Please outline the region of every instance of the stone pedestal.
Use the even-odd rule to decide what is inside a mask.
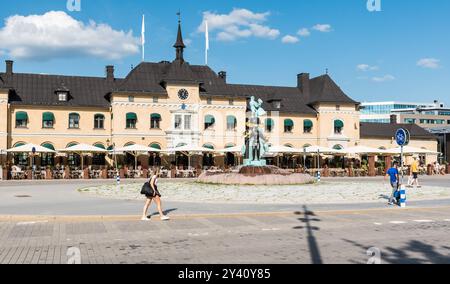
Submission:
[[[368,171],[369,171],[368,175],[371,177],[372,177],[376,176],[375,161],[375,156],[369,156],[368,159],[369,159],[368,163],[369,161],[368,167],[369,167]]]

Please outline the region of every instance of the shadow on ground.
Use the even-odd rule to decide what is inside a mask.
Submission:
[[[314,235],[314,231],[319,231],[321,228],[311,225],[312,222],[320,222],[321,220],[317,218],[314,212],[308,210],[307,206],[303,206],[304,212],[295,212],[296,215],[301,215],[304,217],[297,219],[301,222],[305,224],[304,226],[297,226],[293,228],[298,230],[305,229],[307,234],[307,238],[309,249],[312,264],[321,264],[323,263],[318,243]]]
[[[400,247],[387,246],[381,249],[381,260],[383,264],[446,264],[450,263],[450,248],[445,246],[440,247],[441,250],[447,250],[447,255],[437,251],[438,248],[422,241],[413,240],[408,242]],[[344,241],[362,249],[366,252],[370,247],[351,240],[344,239]],[[352,260],[348,261],[352,263],[356,262]]]

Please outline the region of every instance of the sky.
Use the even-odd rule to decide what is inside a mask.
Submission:
[[[128,0],[80,0],[80,10],[76,4],[68,5],[67,0],[0,0],[0,60],[13,59],[15,72],[91,76],[105,76],[105,65],[114,65],[117,77],[125,77],[131,69],[142,61],[141,48],[142,15],[145,14],[145,61],[154,62],[174,59],[175,52],[172,46],[175,42],[178,18],[176,14],[180,10],[184,37],[186,44],[185,59],[192,65],[205,65],[205,19],[208,23],[210,43],[208,65],[217,72],[226,70],[228,82],[247,84],[296,86],[296,74],[306,72],[315,77],[328,72],[347,94],[358,101],[382,101],[431,102],[438,99],[450,107],[450,91],[448,85],[450,77],[450,0],[373,0],[369,10],[367,0],[264,0],[230,0],[224,1],[202,0]]]

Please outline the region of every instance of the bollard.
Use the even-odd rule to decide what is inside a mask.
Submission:
[[[121,179],[120,181],[120,175],[117,175],[116,179],[117,185],[121,185],[120,184]]]
[[[320,182],[321,180],[321,175],[320,171],[318,171],[317,176],[317,182]]]
[[[403,184],[400,188],[400,207],[402,208],[406,208],[406,188]]]

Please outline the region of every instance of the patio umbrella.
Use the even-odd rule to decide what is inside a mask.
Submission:
[[[307,153],[314,155],[317,155],[317,171],[319,174],[320,170],[320,154],[328,155],[339,154],[343,154],[345,153],[341,150],[334,149],[326,147],[318,146],[309,146],[311,147],[306,147],[304,151]]]
[[[270,147],[269,148],[269,153],[280,154],[289,154],[302,153],[303,151],[303,149],[298,149],[290,147],[284,146],[272,146]]]
[[[173,148],[169,148],[165,150],[164,150],[160,152],[172,153],[176,152],[180,152],[188,157],[189,169],[190,167],[190,158],[191,156],[196,154],[197,153],[209,153],[216,152],[212,149],[207,148],[203,147],[190,145],[186,145],[182,146]]]
[[[221,153],[241,153],[242,151],[243,146],[233,146],[235,147],[224,148],[226,149],[217,150],[214,152]]]
[[[107,150],[94,146],[86,144],[79,144],[72,146],[65,149],[58,150],[58,152],[67,153],[73,153],[78,154],[81,158],[81,164],[82,174],[84,177],[84,159],[83,154],[88,153],[105,153],[108,151]]]
[[[6,152],[11,153],[31,153],[33,152],[33,148],[35,149],[35,153],[56,153],[55,151],[42,146],[31,144],[28,144],[24,145],[6,150]]]
[[[342,150],[339,150],[347,154],[382,154],[386,153],[386,150],[385,150],[374,148],[363,146],[358,146],[354,147],[350,147]]]
[[[161,152],[161,150],[155,148],[137,144],[132,144],[134,145],[124,146],[126,147],[118,148],[111,151],[114,152],[124,152],[129,153],[135,157],[135,171],[137,168],[137,159],[139,155],[147,154],[150,152]]]
[[[422,154],[436,155],[440,154],[440,152],[424,149],[407,146],[403,147],[403,154],[407,155]],[[396,148],[385,150],[385,153],[394,154],[401,154],[401,147],[398,147]]]

